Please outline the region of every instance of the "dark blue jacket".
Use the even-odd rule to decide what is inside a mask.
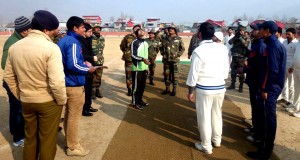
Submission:
[[[244,70],[247,75],[245,80],[249,87],[252,87],[257,89],[258,85],[259,69],[259,57],[261,57],[262,56],[264,51],[266,48],[266,44],[264,43],[264,39],[260,39],[262,38],[258,39],[254,39],[251,46],[251,50],[249,54],[247,59],[248,64],[246,68]]]
[[[59,40],[58,45],[59,46],[62,53],[62,58],[64,67],[65,79],[67,88],[68,87],[84,86],[85,82],[85,75],[88,73],[89,69],[84,63],[84,59],[82,53],[82,48],[80,43],[77,39],[83,38],[81,36],[72,31],[68,31],[66,36]]]
[[[265,42],[266,46],[267,46],[263,53],[262,57],[260,57],[259,64],[260,62],[259,71],[260,69],[259,76],[259,90],[264,92],[273,94],[278,95],[281,93],[284,86],[285,80],[286,54],[286,50],[284,46],[280,43],[275,35],[272,35],[266,39]]]

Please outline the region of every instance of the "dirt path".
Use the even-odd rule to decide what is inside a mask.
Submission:
[[[79,136],[82,145],[92,151],[87,157],[67,157],[64,152],[65,144],[63,131],[59,133],[58,146],[56,160],[83,159],[93,160],[104,159],[246,159],[245,154],[247,150],[254,150],[253,146],[245,140],[246,134],[242,131],[245,126],[241,121],[246,117],[250,117],[250,110],[247,90],[242,95],[235,91],[227,91],[223,109],[224,129],[222,147],[214,150],[214,155],[207,156],[198,151],[193,147],[193,143],[199,139],[199,134],[197,128],[195,111],[192,104],[186,100],[186,90],[185,83],[188,67],[184,65],[181,66],[181,76],[178,94],[176,97],[167,96],[163,96],[159,93],[163,90],[161,63],[157,66],[156,79],[156,86],[147,86],[145,94],[145,98],[151,105],[143,111],[138,111],[128,106],[131,100],[126,94],[125,80],[123,63],[120,59],[121,53],[119,50],[120,37],[106,37],[105,60],[105,64],[110,68],[103,74],[103,87],[104,98],[94,101],[93,107],[101,109],[91,117],[81,117]],[[279,107],[278,110],[278,129],[276,139],[276,145],[274,150],[280,159],[297,159],[300,155],[299,120],[290,116]],[[17,148],[12,146],[12,138],[9,132],[8,123],[8,105],[6,93],[1,84],[0,89],[0,160],[22,160],[22,148]],[[0,37],[0,48],[2,48],[3,44],[7,37]],[[186,49],[190,38],[184,38]],[[0,70],[0,80],[3,77],[2,70]],[[2,54],[2,49],[0,49],[0,58]]]

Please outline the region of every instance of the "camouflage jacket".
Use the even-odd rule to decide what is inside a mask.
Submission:
[[[163,60],[168,61],[178,62],[180,61],[180,57],[183,53],[185,50],[184,44],[182,38],[177,36],[173,37],[163,38],[161,44],[160,50],[163,57]]]
[[[131,62],[132,61],[131,56],[131,45],[132,41],[136,39],[136,38],[133,34],[129,34],[125,36],[121,42],[120,47],[121,51],[123,52],[122,59],[122,60]]]
[[[147,41],[145,42],[147,42],[149,47],[148,50],[149,59],[151,62],[155,61],[157,55],[159,51],[160,42],[159,41],[154,39],[155,40],[150,40],[149,38],[145,40]]]
[[[94,58],[95,64],[96,65],[103,65],[104,61],[103,51],[105,46],[105,40],[103,36],[101,34],[99,38],[97,36],[93,35],[92,40],[92,48],[94,56],[97,56],[97,60],[95,59]]]
[[[200,45],[201,40],[202,39],[198,38],[198,33],[196,33],[192,36],[189,46],[188,51],[188,55],[191,56],[194,50]]]
[[[232,56],[243,57],[245,57],[249,51],[248,46],[249,45],[251,40],[250,39],[250,38],[246,36],[243,36],[237,37],[236,36],[234,37],[228,42],[232,44],[231,53]]]

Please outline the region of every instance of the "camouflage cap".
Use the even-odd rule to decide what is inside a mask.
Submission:
[[[95,28],[99,28],[101,32],[102,28],[102,27],[98,25],[96,25],[92,28],[94,29]]]
[[[149,34],[155,34],[155,29],[151,29],[148,33]]]
[[[176,30],[176,26],[174,25],[172,25],[166,28],[169,29],[167,30],[171,29],[171,28]]]

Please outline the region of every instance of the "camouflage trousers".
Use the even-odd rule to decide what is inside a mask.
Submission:
[[[237,69],[243,67],[244,65],[245,59],[246,58],[242,57],[233,56],[232,59],[232,61],[230,65],[231,71],[231,81],[233,85],[236,81],[237,73]],[[245,80],[244,74],[239,74],[239,80],[240,84],[243,84],[244,82],[244,78]]]
[[[101,85],[101,81],[103,72],[103,69],[96,69],[95,74],[94,72],[93,83],[93,88],[94,88],[98,89]],[[103,66],[103,64],[102,64],[98,66]]]
[[[130,61],[125,61],[125,72],[126,80],[127,88],[130,88],[131,90],[132,86],[132,62]]]
[[[156,66],[156,62],[155,61],[151,61],[151,64],[149,66],[149,78],[152,79],[154,78],[154,75]]]
[[[163,63],[164,67],[164,77],[165,85],[169,87],[172,82],[173,86],[177,86],[179,77],[179,71],[180,63],[178,62],[167,61]]]

